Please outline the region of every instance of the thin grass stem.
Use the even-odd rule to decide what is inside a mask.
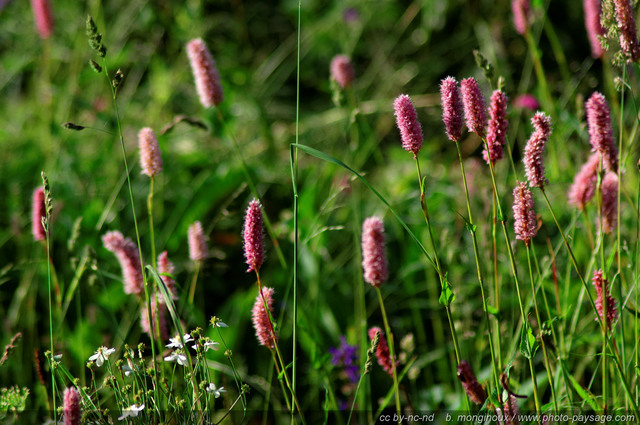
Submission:
[[[388,343],[392,366],[392,374],[394,385],[394,389],[396,409],[399,418],[402,418],[402,410],[400,402],[399,384],[398,380],[396,360],[394,344],[394,337],[389,324],[388,318],[380,288],[376,286],[375,288],[377,293],[386,333],[388,338]],[[399,423],[402,423],[402,419],[399,419]]]

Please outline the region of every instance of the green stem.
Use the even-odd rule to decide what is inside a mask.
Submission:
[[[484,288],[484,283],[480,260],[476,231],[471,210],[469,194],[465,171],[459,144],[457,141],[456,146],[462,174],[465,196],[469,219],[468,223],[468,227],[472,237],[477,274],[478,281],[480,286],[483,305],[483,309],[487,325],[492,362],[492,366],[496,389],[500,388],[498,367],[496,363],[496,357],[493,344],[493,337],[492,330],[487,301]],[[499,328],[498,331],[498,340],[500,340],[499,333]]]
[[[534,283],[529,243],[525,243],[527,251],[528,266],[530,282],[531,283],[532,295],[536,317],[538,324],[538,332],[545,360],[545,367],[549,384],[551,390],[555,413],[558,414],[558,406],[555,389],[554,381],[552,377],[549,355],[542,333],[542,324],[537,301],[536,291]]]
[[[389,325],[388,318],[384,304],[383,298],[379,287],[375,287],[378,297],[386,333],[388,337],[388,344],[391,358],[392,368],[392,373],[394,385],[394,389],[396,409],[398,417],[400,418],[398,423],[401,424],[402,411],[400,402],[399,385],[397,373],[397,369],[394,342],[394,338]]]
[[[202,260],[199,260],[195,261],[195,267],[190,286],[188,300],[188,304],[193,304],[194,300],[196,287],[200,269],[202,264]]]

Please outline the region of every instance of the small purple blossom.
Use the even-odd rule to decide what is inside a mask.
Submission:
[[[348,56],[344,55],[336,55],[332,60],[330,66],[330,70],[331,76],[338,84],[342,89],[349,87],[353,81],[355,77],[355,71],[352,63]]]
[[[331,364],[335,366],[344,367],[344,370],[348,378],[351,383],[358,383],[360,376],[359,368],[357,364],[358,357],[357,352],[357,346],[348,344],[345,336],[340,336],[340,346],[328,348],[331,355]]]
[[[533,111],[540,109],[540,104],[536,97],[530,94],[523,94],[515,98],[514,104],[515,107],[521,109],[527,109]]]

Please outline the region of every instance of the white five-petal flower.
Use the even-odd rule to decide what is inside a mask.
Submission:
[[[217,346],[220,344],[218,343],[210,340],[206,340],[203,344],[205,352],[211,349],[216,351],[220,348]],[[193,345],[192,348],[195,350],[197,350],[197,345]]]
[[[164,360],[169,362],[172,361],[177,361],[178,365],[186,366],[188,362],[187,357],[179,351],[173,351],[170,356],[164,357]]]
[[[183,345],[181,340],[179,336],[172,338],[170,338],[170,343],[166,345],[166,347],[171,348],[183,348]],[[185,344],[189,342],[193,341],[193,339],[190,334],[186,333],[188,334],[184,334],[183,338]]]
[[[224,390],[224,387],[217,388],[215,384],[210,382],[206,389],[207,392],[214,395],[216,399],[220,397],[222,393],[226,392],[226,390]]]
[[[122,415],[118,417],[119,422],[129,417],[137,417],[139,413],[139,412],[143,410],[145,406],[145,404],[138,406],[134,404],[132,405],[127,407],[123,409],[122,414]]]
[[[100,367],[103,365],[104,361],[108,359],[111,354],[115,352],[115,348],[108,348],[104,346],[100,346],[97,350],[94,355],[92,355],[89,359],[89,361],[94,361],[96,365],[96,366]]]

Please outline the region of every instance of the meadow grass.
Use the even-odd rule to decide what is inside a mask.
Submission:
[[[518,2],[33,2],[33,9],[15,1],[0,4],[0,423],[301,423],[372,424],[396,416],[396,424],[435,413],[438,422],[450,415],[520,413],[639,415],[638,278],[640,264],[640,179],[638,179],[637,31],[620,26],[623,0],[602,4],[606,52],[594,57],[581,4],[534,1],[518,15]],[[507,131],[495,140],[497,107],[471,101],[466,86],[473,78],[485,99],[499,89],[507,96]],[[462,83],[461,116],[443,120],[442,81],[449,76]],[[379,216],[385,241],[368,262],[362,222]],[[155,134],[141,167],[138,140],[144,127]],[[385,279],[371,281],[365,265],[385,260]],[[512,208],[519,183],[532,195],[525,209]],[[393,101],[407,93],[416,111],[403,116]],[[573,179],[595,150],[598,156],[582,181]],[[205,44],[215,62],[191,51]],[[539,110],[550,120],[550,133],[542,131]],[[502,159],[485,161],[500,148]],[[33,189],[43,187],[44,205]]]

